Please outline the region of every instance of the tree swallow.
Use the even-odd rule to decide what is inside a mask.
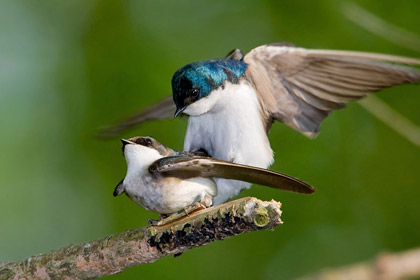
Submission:
[[[214,178],[219,177],[238,180],[242,180],[252,183],[264,185],[283,190],[301,193],[312,193],[316,190],[311,186],[295,178],[276,172],[255,167],[242,165],[203,156],[199,154],[172,150],[150,137],[134,137],[127,140],[122,139],[123,145],[122,149],[127,163],[127,172],[125,177],[117,186],[114,191],[114,196],[118,196],[125,192],[129,198],[139,205],[148,210],[162,214],[170,214],[183,210],[196,203],[206,207],[211,206],[218,191]]]
[[[188,116],[188,125],[184,145],[186,151],[204,151],[211,157],[232,162],[266,168],[273,162],[273,155],[267,135],[274,120],[282,122],[301,133],[312,138],[318,134],[321,121],[334,110],[343,108],[347,102],[360,99],[369,93],[400,84],[420,82],[420,70],[398,64],[420,65],[420,59],[409,58],[390,55],[349,51],[323,50],[313,50],[295,47],[288,44],[277,43],[260,46],[253,49],[244,56],[241,50],[234,50],[225,58],[191,63],[177,70],[172,78],[173,104],[169,98],[152,108],[133,117],[124,123],[110,128],[106,132],[113,134],[134,124],[151,119],[169,118],[175,110],[175,117],[182,113]],[[243,188],[247,188],[251,184],[223,179],[215,179],[219,191],[213,202],[219,204],[238,194]]]

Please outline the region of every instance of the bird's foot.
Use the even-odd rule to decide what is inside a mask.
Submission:
[[[191,213],[204,209],[206,209],[205,205],[204,205],[200,202],[198,202],[186,207],[181,211],[167,216],[165,215],[161,215],[162,219],[158,221],[154,220],[148,219],[149,224],[155,226],[162,226],[182,218],[186,216],[190,216]]]
[[[160,218],[159,220],[155,220],[150,218],[147,219],[148,224],[154,226],[158,225],[159,222],[165,219],[166,219],[172,215],[170,214],[160,214]]]
[[[189,214],[194,212],[197,211],[206,209],[206,207],[203,203],[199,202],[197,202],[192,205],[188,206],[184,208],[184,212],[186,216],[190,216]]]
[[[156,226],[157,224],[160,220],[156,220],[149,218],[147,220],[148,224],[152,226]]]

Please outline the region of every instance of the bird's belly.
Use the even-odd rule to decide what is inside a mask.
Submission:
[[[201,149],[205,149],[210,156],[218,159],[265,168],[271,164],[273,159],[273,153],[270,147],[266,133],[263,127],[255,121],[242,125],[234,120],[230,120],[222,114],[212,114],[208,113],[200,116],[190,117],[185,140],[184,149],[188,151],[193,151]]]
[[[258,130],[258,127],[253,127],[248,124],[241,126],[231,122],[223,121],[223,116],[216,116],[209,114],[205,114],[197,117],[190,117],[184,148],[188,151],[193,151],[201,149],[205,149],[211,157],[237,163],[255,166],[263,168],[267,168],[273,162],[273,153],[269,145],[267,136],[263,129]],[[214,178],[217,185],[218,194],[213,200],[214,205],[218,205],[239,194],[242,189],[251,187],[251,184],[245,182],[220,178]]]
[[[126,191],[129,197],[135,202],[148,210],[162,214],[170,214],[181,210],[199,201],[207,194],[213,197],[217,194],[217,190],[214,180],[207,178],[195,178],[184,180],[176,178],[166,178],[156,179],[156,177],[153,181],[149,180],[138,185],[139,187]]]
[[[253,88],[245,84],[226,86],[223,98],[219,97],[223,102],[208,112],[197,116],[190,116],[184,144],[184,149],[188,151],[193,151],[205,149],[210,156],[215,158],[233,162],[243,164],[266,168],[273,162],[273,153],[271,149],[266,131],[265,124],[262,118],[261,108]],[[249,188],[251,184],[238,181],[215,178],[218,190],[218,194],[214,199],[214,204],[219,204],[238,194],[244,188]]]

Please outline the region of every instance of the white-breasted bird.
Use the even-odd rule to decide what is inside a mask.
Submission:
[[[127,162],[127,172],[125,177],[117,186],[114,191],[114,197],[125,193],[134,202],[148,210],[162,214],[169,214],[177,212],[198,203],[206,207],[213,205],[213,199],[217,194],[217,188],[213,178],[219,177],[246,181],[252,183],[264,185],[283,190],[301,193],[312,193],[316,190],[311,186],[295,178],[276,172],[259,168],[237,164],[203,156],[193,153],[178,151],[169,148],[150,137],[134,137],[127,140],[123,139],[123,153]]]
[[[267,135],[274,120],[282,122],[310,138],[318,135],[320,123],[331,111],[342,108],[346,102],[357,100],[372,92],[396,85],[420,82],[420,70],[398,64],[420,65],[420,59],[409,58],[382,54],[348,51],[324,50],[314,50],[295,47],[288,44],[277,43],[260,46],[253,49],[244,56],[240,50],[234,50],[225,58],[191,63],[177,70],[172,79],[173,96],[154,107],[133,117],[127,121],[104,131],[109,134],[114,134],[137,123],[152,119],[169,118],[175,110],[175,116],[182,113],[188,115],[188,125],[183,150],[190,151],[202,150],[212,157],[223,160],[265,168],[273,162],[273,155]],[[216,205],[236,195],[251,184],[223,179],[216,179],[218,194],[213,201]]]

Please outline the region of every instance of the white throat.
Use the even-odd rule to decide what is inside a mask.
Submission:
[[[129,144],[124,147],[124,153],[127,163],[127,171],[126,178],[129,179],[136,178],[140,175],[144,174],[148,172],[148,168],[152,163],[158,159],[162,158],[162,157],[157,150],[141,145]]]
[[[222,94],[223,90],[222,88],[218,88],[218,89],[210,93],[208,96],[204,97],[197,101],[189,105],[183,112],[188,115],[191,116],[198,116],[208,112],[213,109],[218,103],[219,99]]]

